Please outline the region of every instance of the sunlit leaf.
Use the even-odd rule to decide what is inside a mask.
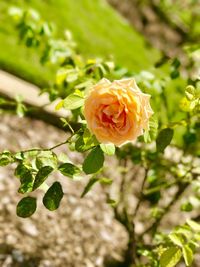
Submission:
[[[45,166],[41,168],[38,172],[35,178],[33,186],[33,190],[34,190],[44,183],[44,182],[52,171],[53,171],[53,168],[50,166]]]
[[[84,98],[80,96],[75,94],[72,94],[68,96],[64,99],[64,103],[63,104],[64,108],[71,110],[73,110],[78,108],[82,106],[83,106],[84,102]]]
[[[186,96],[186,98],[190,101],[194,99],[196,91],[194,86],[190,85],[189,84],[186,88],[185,92]]]
[[[65,69],[59,69],[56,74],[56,83],[57,85],[61,85],[65,80],[67,75],[67,70]]]
[[[180,260],[182,255],[181,250],[180,248],[174,246],[172,247],[171,247],[165,250],[163,254],[161,255],[160,262],[161,267],[172,267],[176,266],[176,265]]]
[[[54,169],[58,168],[57,167],[57,157],[55,153],[51,151],[43,151],[39,153],[36,158],[36,165],[38,169],[40,169],[45,166],[50,166]]]
[[[187,223],[194,231],[200,232],[200,224],[192,220],[189,220],[188,218]]]
[[[115,145],[113,144],[100,144],[100,147],[104,153],[110,156],[115,154]]]
[[[5,166],[13,162],[13,159],[11,153],[8,151],[4,151],[4,152],[0,154],[0,166]]]
[[[180,234],[172,233],[169,235],[169,237],[174,244],[177,245],[181,247],[184,245],[184,239],[183,238]]]
[[[100,184],[105,185],[111,185],[113,181],[112,179],[108,178],[100,178],[99,180]]]
[[[56,111],[60,110],[63,106],[64,102],[62,99],[61,101],[59,101],[55,107],[55,109]]]
[[[191,266],[193,259],[193,252],[191,248],[187,245],[186,245],[182,248],[183,256],[184,260],[186,264],[186,266]]]
[[[158,122],[157,118],[154,117],[156,116],[151,116],[150,120],[149,121],[149,128],[144,131],[144,136],[143,134],[144,141],[145,143],[149,143],[153,141],[151,140],[155,140],[157,133],[158,126]]]

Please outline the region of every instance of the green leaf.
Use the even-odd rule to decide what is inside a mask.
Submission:
[[[30,172],[25,175],[27,176],[24,176],[24,177],[20,179],[21,184],[18,190],[19,193],[23,194],[27,193],[32,192],[33,188],[34,181],[34,177],[32,176],[31,172]]]
[[[15,176],[16,176],[21,179],[20,180],[21,184],[19,189],[18,192],[24,194],[32,191],[34,182],[34,178],[30,169],[29,169],[22,163],[20,163],[17,167],[15,171]]]
[[[13,6],[14,7],[10,7],[8,12],[11,17],[13,18],[16,23],[20,23],[19,22],[21,19],[23,15],[23,10],[20,8]]]
[[[145,130],[144,135],[144,139],[145,143],[149,143],[153,141],[151,140],[155,140],[157,134],[158,124],[157,118],[154,117],[156,116],[151,116],[150,120],[149,121],[149,129]]]
[[[90,174],[95,173],[100,170],[103,166],[104,160],[104,156],[103,151],[99,148],[101,147],[96,147],[90,152],[86,158],[83,163],[83,170],[86,174]]]
[[[163,252],[160,259],[160,263],[161,267],[172,267],[176,266],[176,265],[180,260],[182,255],[181,250],[180,248],[174,246],[172,247],[171,247],[165,250],[164,253]]]
[[[99,143],[95,136],[90,133],[92,132],[88,131],[90,130],[86,128],[84,131],[83,136],[83,140],[85,145],[88,146],[94,145],[98,145]]]
[[[18,152],[14,154],[14,159],[16,160],[23,161],[25,158],[25,156],[23,152]]]
[[[176,245],[182,247],[184,244],[184,240],[180,234],[172,233],[169,235],[170,240]]]
[[[115,154],[115,148],[114,144],[100,144],[100,147],[104,153],[110,156]]]
[[[92,80],[88,80],[75,86],[76,89],[79,89],[91,87],[93,85],[93,81]]]
[[[90,149],[91,148],[90,146],[86,146],[83,139],[83,136],[79,136],[75,142],[75,146],[74,149],[79,152],[84,152]]]
[[[185,225],[182,226],[179,226],[176,231],[178,233],[182,234],[185,238],[190,239],[192,234],[191,230],[189,229],[191,228]]]
[[[141,162],[142,158],[142,152],[141,148],[135,147],[131,150],[131,160],[132,160],[134,164],[139,164]]]
[[[200,224],[192,220],[189,220],[188,218],[187,223],[194,231],[200,232]]]
[[[186,88],[185,92],[186,96],[186,98],[190,101],[194,99],[195,97],[195,95],[196,91],[194,86],[190,85],[189,84]]]
[[[180,71],[179,73],[178,69],[172,68],[172,70],[170,74],[171,79],[175,79],[179,77],[180,75]]]
[[[154,79],[155,79],[155,75],[152,73],[148,71],[141,71],[140,73],[141,77],[145,80],[150,80],[150,81]]]
[[[99,181],[102,185],[111,185],[113,181],[112,179],[108,178],[100,178]]]
[[[57,111],[61,109],[62,107],[63,109],[63,103],[64,103],[62,99],[61,101],[60,101],[56,104],[55,109]]]
[[[20,217],[25,218],[29,217],[35,212],[37,207],[36,198],[32,197],[26,197],[22,199],[21,199],[18,204],[16,210],[17,215]]]
[[[180,67],[181,64],[178,58],[175,58],[172,63],[171,65],[176,69]]]
[[[60,165],[58,169],[64,176],[68,176],[68,177],[72,178],[76,175],[80,173],[81,171],[78,167],[70,163],[64,163]]]
[[[75,150],[79,152],[83,152],[88,150],[98,145],[99,143],[94,135],[91,134],[87,128],[86,128],[83,134],[84,135],[78,136],[80,137],[76,140],[75,145]]]
[[[197,136],[196,132],[193,130],[193,131],[191,130],[189,131],[188,131],[183,135],[183,139],[186,145],[190,145],[195,143],[196,142],[198,137]]]
[[[166,128],[162,130],[161,130],[156,140],[157,151],[159,152],[163,152],[167,146],[171,143],[172,137],[173,139],[174,130],[170,128]]]
[[[67,155],[65,153],[61,152],[58,156],[58,158],[59,162],[60,162],[64,163],[68,161],[69,159]]]
[[[33,186],[33,190],[37,189],[40,185],[42,185],[49,175],[53,170],[54,169],[50,166],[45,166],[41,168],[38,172],[35,178],[35,180]]]
[[[13,162],[13,159],[11,153],[8,151],[4,151],[4,152],[0,154],[0,166],[4,166],[8,165],[8,164]]]
[[[40,34],[43,34],[49,37],[51,36],[52,32],[53,28],[52,30],[52,25],[46,22],[44,22],[42,26],[42,28]]]
[[[19,163],[16,169],[15,170],[15,176],[19,178],[23,178],[26,174],[28,171],[29,173],[29,169],[22,163]]]
[[[26,109],[25,105],[21,104],[23,103],[18,103],[16,107],[16,111],[17,115],[21,118],[24,117],[25,113],[27,109]]]
[[[72,94],[68,96],[64,99],[64,103],[63,104],[64,108],[72,110],[79,108],[79,107],[83,106],[84,102],[84,98],[76,94]]]
[[[68,74],[66,80],[68,83],[71,83],[77,80],[78,78],[78,74],[75,70],[74,72]]]
[[[108,204],[112,207],[116,207],[117,203],[117,201],[113,199],[109,199],[111,198],[107,199],[107,204]]]
[[[81,198],[82,198],[90,191],[93,186],[99,179],[95,177],[92,177],[87,184],[84,189],[83,193],[81,194]]]
[[[62,187],[60,183],[58,182],[54,182],[52,186],[50,187],[46,193],[43,198],[43,203],[45,207],[51,211],[52,211],[56,210],[59,206],[64,194],[63,193]]]
[[[181,206],[181,211],[184,211],[189,212],[193,210],[193,205],[189,202],[185,202],[187,203],[183,203]]]
[[[36,165],[38,169],[40,169],[45,166],[50,166],[55,169],[57,168],[57,157],[55,153],[51,151],[43,151],[41,152],[40,152],[36,158]]]
[[[29,9],[26,11],[24,11],[28,13],[27,14],[28,18],[29,18],[34,21],[37,21],[37,23],[40,19],[40,14],[34,9],[31,8]]]
[[[190,240],[188,244],[188,246],[192,249],[190,250],[195,251],[195,249],[200,247],[199,243],[195,242],[194,240]],[[200,241],[200,235],[198,234],[197,234],[193,237],[198,241]]]
[[[57,85],[61,85],[65,80],[67,75],[67,70],[63,68],[62,68],[58,70],[56,74],[56,83]]]
[[[191,248],[187,245],[186,245],[182,248],[183,256],[184,260],[186,264],[186,266],[191,266],[193,259],[193,252]]]

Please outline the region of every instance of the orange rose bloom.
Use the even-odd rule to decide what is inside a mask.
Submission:
[[[134,79],[128,79],[118,80],[111,83],[108,79],[102,79],[99,83],[94,86],[89,93],[85,101],[84,108],[84,115],[88,125],[89,130],[94,134],[99,142],[104,143],[112,143],[119,146],[129,141],[134,141],[139,136],[143,134],[143,130],[148,128],[148,121],[153,112],[149,103],[150,95],[142,93],[138,87]]]

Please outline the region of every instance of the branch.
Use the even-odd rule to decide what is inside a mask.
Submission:
[[[134,223],[132,214],[129,214],[128,209],[128,204],[126,201],[126,191],[127,181],[126,172],[124,171],[122,175],[120,187],[120,191],[121,193],[120,198],[120,202],[123,206],[121,211],[119,211],[119,206],[115,207],[114,209],[115,217],[126,229],[128,233],[129,237],[128,245],[125,254],[125,258],[124,263],[123,261],[124,266],[131,266],[136,264],[137,260],[137,245],[135,233],[135,225]],[[127,166],[127,160],[125,159],[123,163],[123,167],[126,168]]]
[[[36,148],[24,150],[16,152],[13,153],[15,154],[20,153],[24,154],[22,153],[36,152],[51,151],[65,144],[69,143],[70,139],[75,135],[71,135],[68,139],[67,137],[67,140],[63,141],[64,142],[59,143],[56,145],[52,147],[48,148]],[[3,153],[0,153],[1,156]]]
[[[159,225],[164,217],[169,211],[171,208],[179,199],[185,191],[186,189],[190,184],[191,183],[187,183],[183,184],[179,184],[179,188],[178,190],[173,197],[167,206],[164,208],[162,213],[158,219],[149,227],[140,235],[140,238],[144,235],[151,231],[153,231],[153,233],[155,233]]]
[[[23,102],[27,109],[26,113],[24,114],[28,117],[33,119],[37,119],[54,126],[62,130],[66,131],[70,131],[70,127],[69,126],[63,127],[63,125],[59,117],[56,115],[52,113],[47,111],[42,108],[34,106],[26,102]],[[8,102],[4,104],[5,103],[0,104],[0,109],[4,109],[3,110],[15,112],[16,111],[17,103],[11,98],[7,95],[2,93],[0,93],[0,97],[4,98],[4,99],[8,100]],[[80,123],[71,122],[69,123],[75,131],[79,129],[81,125]]]
[[[135,218],[142,202],[143,198],[143,192],[145,184],[147,178],[148,170],[149,169],[145,168],[145,172],[143,180],[141,187],[140,194],[137,205],[136,206],[135,210],[133,214],[133,218]]]

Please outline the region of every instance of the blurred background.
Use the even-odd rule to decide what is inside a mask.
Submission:
[[[19,94],[23,94],[25,102],[34,106],[41,106],[47,104],[47,98],[38,99],[39,88],[45,89],[54,75],[54,67],[41,65],[37,51],[22,44],[19,39],[17,31],[12,22],[8,10],[13,6],[24,8],[32,8],[38,11],[43,19],[52,23],[56,26],[59,37],[63,36],[63,32],[67,29],[71,32],[75,41],[78,45],[77,50],[88,59],[95,57],[104,58],[113,62],[127,73],[138,73],[145,70],[151,71],[162,59],[179,58],[182,66],[181,75],[191,79],[190,72],[198,78],[200,74],[199,66],[200,58],[199,50],[196,52],[196,47],[200,47],[200,0],[74,0],[0,0],[0,96],[13,99]],[[83,182],[74,182],[58,177],[65,186],[65,197],[59,210],[51,213],[40,206],[36,214],[29,219],[24,220],[17,217],[15,213],[16,204],[20,198],[17,193],[18,181],[14,177],[12,168],[1,168],[0,175],[0,267],[104,267],[125,266],[120,264],[123,260],[123,253],[127,245],[127,233],[123,226],[116,220],[112,208],[105,203],[106,194],[98,184],[84,199],[80,199]],[[66,133],[56,127],[55,118],[37,120],[39,115],[21,119],[17,116],[1,109],[0,120],[0,151],[7,149],[14,151],[31,147],[44,146],[50,147],[65,138]],[[80,162],[80,156],[67,151],[76,162]],[[168,225],[173,224],[169,217],[162,223]],[[188,48],[195,53],[188,56]],[[117,162],[112,161],[114,169]],[[52,112],[51,107],[47,112]],[[60,153],[66,151],[61,149]],[[39,192],[37,197],[41,198]],[[138,224],[139,228],[144,226]]]

